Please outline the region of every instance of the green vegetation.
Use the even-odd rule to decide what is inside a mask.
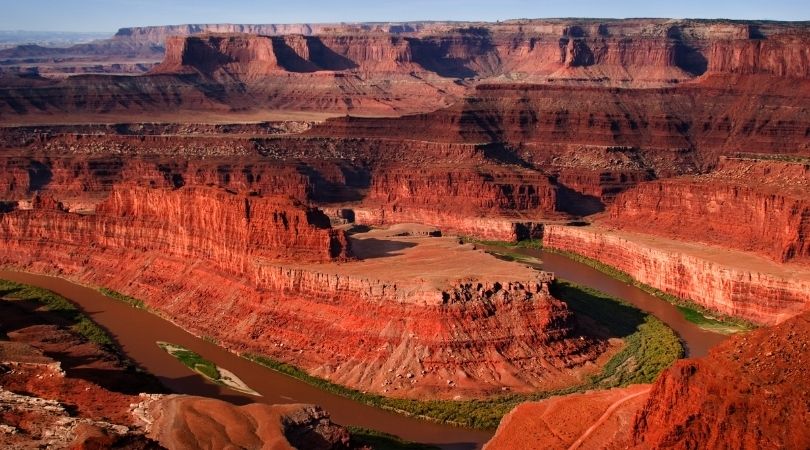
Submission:
[[[20,301],[30,301],[41,305],[65,321],[70,328],[90,341],[104,346],[109,349],[117,352],[114,341],[105,330],[93,322],[68,300],[48,290],[22,284],[6,280],[0,280],[0,297]]]
[[[625,272],[596,260],[576,253],[550,248],[544,248],[546,252],[559,254],[591,267],[616,279],[631,285],[677,306],[686,319],[705,329],[722,333],[729,334],[753,329],[757,326],[742,319],[726,316],[720,316],[688,299],[683,299],[667,293],[639,281]]]
[[[606,365],[601,372],[584,384],[563,389],[527,394],[511,394],[478,400],[419,400],[391,398],[351,389],[308,374],[297,367],[257,355],[244,355],[249,359],[271,369],[306,382],[323,390],[374,406],[433,421],[483,429],[491,429],[497,427],[501,417],[521,402],[530,401],[592,389],[601,389],[652,381],[658,373],[682,355],[682,347],[674,332],[657,319],[605,294],[564,281],[558,281],[552,287],[555,296],[567,302],[575,312],[602,326],[606,334],[623,337],[625,345]]]
[[[737,153],[732,156],[740,159],[761,160],[767,160],[785,162],[806,164],[810,163],[810,157],[799,155],[777,154],[744,153]]]
[[[351,444],[353,448],[359,448],[363,447],[372,448],[376,450],[438,450],[438,447],[405,441],[396,436],[378,431],[354,426],[348,426],[347,428],[351,435]]]
[[[221,379],[221,375],[217,366],[212,362],[205,359],[198,354],[181,346],[164,342],[158,342],[157,345],[191,369],[199,373],[212,381],[217,382]]]
[[[523,240],[515,242],[492,240],[481,240],[468,237],[461,237],[460,239],[465,243],[470,243],[493,247],[516,248],[524,248],[541,249],[543,248],[541,240]]]
[[[491,240],[478,240],[467,237],[460,237],[461,241],[465,243],[471,243],[487,247],[498,247],[505,250],[492,250],[488,252],[500,259],[513,262],[536,263],[540,262],[536,258],[515,252],[507,251],[510,249],[526,248],[535,249],[542,249],[542,241],[538,240],[526,240],[514,242]]]
[[[143,309],[148,310],[148,308],[143,301],[137,299],[123,294],[113,290],[105,287],[97,289],[104,295],[117,300],[121,301],[139,309]]]
[[[683,356],[683,349],[676,334],[660,320],[637,309],[622,301],[595,290],[563,280],[556,280],[551,287],[552,294],[566,302],[571,310],[580,316],[586,316],[597,321],[609,331],[609,336],[625,336],[625,347],[607,363],[600,374],[592,378],[591,383],[597,387],[625,386],[631,384],[652,382],[655,377],[675,360]],[[609,322],[603,319],[610,317]]]

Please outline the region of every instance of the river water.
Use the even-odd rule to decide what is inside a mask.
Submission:
[[[437,424],[412,418],[369,406],[321,390],[298,380],[267,369],[220,348],[214,344],[191,335],[168,321],[146,311],[133,308],[122,302],[112,300],[94,289],[78,285],[59,278],[9,271],[0,271],[0,278],[6,279],[51,290],[73,301],[93,320],[106,329],[129,358],[160,379],[165,386],[177,393],[218,398],[237,404],[245,404],[258,401],[271,404],[286,403],[310,403],[322,406],[337,424],[362,426],[394,434],[411,441],[435,444],[446,449],[477,449],[493,435],[489,432]],[[519,252],[543,259],[543,268],[571,281],[597,289],[624,300],[660,318],[677,332],[693,356],[704,355],[709,348],[722,340],[724,336],[702,330],[684,319],[675,307],[634,287],[625,284],[582,264],[561,256],[528,249],[520,249]],[[218,365],[233,372],[250,387],[260,393],[262,397],[247,396],[204,380],[156,345],[156,341],[165,341],[181,345],[194,351]]]

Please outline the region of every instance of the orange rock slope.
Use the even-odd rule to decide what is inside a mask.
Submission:
[[[647,402],[636,417],[633,427],[633,442],[643,448],[790,448],[807,448],[810,444],[810,396],[806,368],[810,358],[807,345],[810,334],[810,315],[804,314],[780,325],[755,331],[747,335],[737,336],[715,349],[706,358],[680,361],[662,374],[653,386]]]

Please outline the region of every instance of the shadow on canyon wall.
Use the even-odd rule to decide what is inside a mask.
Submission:
[[[581,193],[562,184],[557,183],[556,198],[556,210],[578,216],[586,216],[605,211],[605,204],[597,197]]]
[[[360,239],[350,238],[352,251],[355,256],[361,259],[370,259],[387,257],[401,254],[401,251],[410,248],[415,247],[417,243],[399,241],[383,240],[372,238]]]

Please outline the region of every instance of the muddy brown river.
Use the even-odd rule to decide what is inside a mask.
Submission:
[[[116,340],[125,354],[146,370],[157,376],[166,387],[177,393],[212,397],[238,404],[245,404],[258,401],[272,404],[285,403],[309,403],[321,405],[337,423],[374,429],[397,435],[407,440],[434,444],[446,449],[479,449],[494,433],[433,423],[368,406],[321,390],[298,380],[260,366],[190,334],[170,322],[143,310],[133,308],[122,302],[112,300],[95,290],[59,278],[9,271],[0,271],[0,278],[6,279],[51,290],[73,301],[93,320],[106,329]],[[705,354],[709,348],[723,340],[725,336],[703,330],[684,319],[674,306],[660,299],[565,257],[536,250],[520,249],[521,253],[541,259],[543,268],[571,281],[600,290],[622,299],[660,318],[678,333],[693,357]],[[233,372],[250,387],[260,393],[261,397],[248,396],[209,382],[194,373],[156,345],[156,341],[167,341],[191,349],[217,365]]]

